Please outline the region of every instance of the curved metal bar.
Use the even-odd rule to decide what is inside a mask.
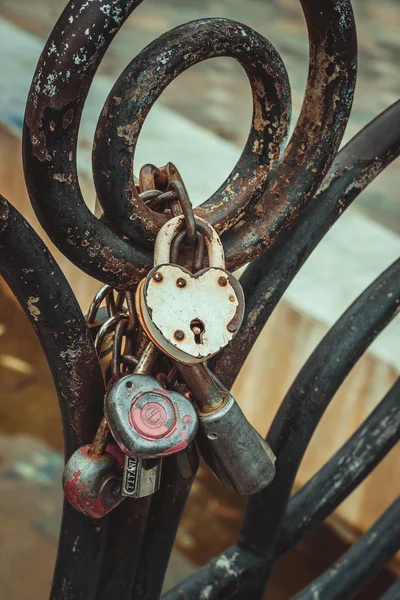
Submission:
[[[98,594],[95,600],[105,600],[110,598],[124,600],[159,598],[162,585],[176,533],[185,503],[198,468],[199,458],[195,447],[190,447],[184,451],[163,459],[163,464],[161,488],[154,496],[135,500],[126,500],[112,512],[109,518],[109,531],[105,556],[102,567]]]
[[[240,279],[245,295],[245,314],[241,329],[216,362],[215,373],[226,387],[230,388],[262,329],[293,278],[329,229],[358,195],[400,152],[400,130],[392,125],[400,119],[400,101],[398,101],[372,121],[339,152],[318,193],[309,203],[295,228],[283,237],[280,243],[267,250],[247,267]]]
[[[333,457],[291,498],[280,530],[279,537],[275,550],[276,558],[280,557],[320,523],[360,484],[400,439],[400,377],[377,407],[353,435]]]
[[[84,270],[96,278],[123,289],[135,286],[151,264],[146,253],[131,247],[105,226],[105,220],[96,220],[84,204],[77,180],[76,163],[76,146],[78,127],[84,101],[95,71],[109,43],[130,12],[139,4],[141,0],[111,0],[106,11],[99,0],[88,3],[69,4],[55,27],[40,60],[29,95],[24,131],[24,159],[27,185],[33,205],[41,222],[61,251]],[[356,47],[353,14],[348,0],[339,5],[333,0],[321,4],[315,0],[302,0],[310,35],[310,70],[306,95],[300,119],[267,196],[260,200],[226,241],[228,268],[233,269],[259,254],[265,245],[269,245],[280,230],[311,196],[320,183],[339,144],[351,105],[354,84]],[[270,220],[266,233],[261,217],[267,204],[266,218]],[[295,167],[297,172],[292,178],[289,171]],[[305,173],[306,185],[300,184]]]
[[[29,94],[25,116],[23,136],[23,154],[26,183],[33,207],[42,225],[54,243],[73,263],[93,277],[120,289],[126,289],[136,285],[152,265],[148,253],[135,248],[126,241],[120,238],[90,212],[83,199],[78,180],[76,160],[78,129],[85,100],[96,70],[111,41],[130,13],[140,4],[142,0],[109,0],[107,6],[99,0],[87,2],[81,0],[69,2],[52,32],[39,61]]]
[[[263,560],[240,547],[235,545],[229,548],[170,591],[162,596],[162,600],[199,600],[199,590],[207,590],[207,600],[227,600],[237,596],[234,595],[239,589],[245,593],[249,586],[254,584],[263,568]],[[244,597],[253,600],[253,596],[245,596]]]
[[[195,211],[197,215],[205,218],[221,232],[230,227],[240,218],[249,202],[265,188],[268,174],[277,165],[286,136],[291,114],[290,87],[288,77],[280,56],[268,41],[249,27],[230,20],[213,18],[194,21],[173,29],[157,39],[143,50],[130,64],[119,78],[110,93],[98,122],[93,157],[96,192],[107,219],[132,240],[152,241],[167,219],[166,215],[151,210],[139,197],[134,184],[134,154],[138,138],[145,119],[154,103],[167,86],[180,74],[195,64],[213,57],[229,56],[236,59],[245,70],[251,86],[253,99],[253,122],[243,153],[228,178],[211,198]]]
[[[64,275],[45,245],[23,217],[4,197],[0,195],[0,272],[15,295],[33,327],[42,347],[51,371],[59,400],[65,444],[65,452],[66,460],[78,447],[91,441],[101,418],[104,389],[101,372],[91,336],[82,312]]]
[[[310,44],[310,62],[307,86],[300,117],[284,154],[266,191],[248,211],[239,224],[223,236],[228,270],[234,270],[258,256],[267,247],[273,245],[285,228],[289,229],[292,223],[315,193],[322,181],[337,151],[345,129],[351,109],[356,78],[357,46],[355,23],[350,1],[338,2],[334,0],[300,0],[306,20]]]
[[[137,578],[130,600],[156,600],[160,598],[162,586],[176,534],[186,501],[199,465],[199,457],[196,447],[193,445],[183,451],[163,459],[163,468],[161,486],[160,490],[152,498],[149,516],[141,550],[141,555]]]
[[[78,447],[91,441],[101,418],[104,389],[101,372],[90,334],[83,315],[69,285],[57,264],[41,240],[21,215],[0,195],[0,272],[15,295],[33,327],[43,349],[52,374],[59,402],[65,442],[65,455],[67,459]],[[59,542],[59,546],[51,598],[74,600],[92,600],[104,548],[107,519],[103,519],[101,523],[96,523],[78,512],[65,501]]]
[[[277,475],[269,487],[248,499],[239,544],[248,550],[265,557],[265,568],[267,572],[273,559],[274,547],[280,524],[284,515],[295,476],[305,451],[320,420],[335,393],[354,365],[376,337],[397,313],[400,296],[400,258],[378,277],[356,300],[329,331],[312,354],[300,372],[280,406],[266,438],[277,457]],[[258,519],[254,519],[254,514],[258,514]]]
[[[95,600],[130,600],[135,578],[142,552],[142,545],[151,501],[151,497],[136,499],[125,499],[109,516],[109,523],[107,539],[107,544],[101,569],[101,575]]]
[[[293,547],[316,525],[335,509],[371,471],[390,450],[399,439],[400,429],[400,414],[398,408],[400,393],[400,378],[378,406],[348,441],[309,482],[292,497],[279,532],[279,538],[274,550],[274,563],[289,549]],[[166,600],[174,600],[183,597],[189,600],[197,598],[198,590],[203,589],[211,582],[212,586],[211,598],[230,598],[233,585],[246,597],[247,590],[246,582],[253,586],[254,581],[265,568],[265,563],[261,560],[258,564],[258,571],[253,573],[251,578],[246,570],[236,572],[236,565],[232,557],[242,551],[237,546],[231,548],[165,595]],[[229,556],[230,563],[227,571],[229,578],[221,579],[217,564],[222,565],[226,564],[225,555]]]
[[[400,547],[400,497],[389,507],[378,521],[368,530],[366,534],[322,575],[299,593],[294,596],[292,600],[314,600],[318,598],[325,600],[337,600],[352,598],[358,591],[362,590],[385,565]]]
[[[397,580],[383,596],[381,596],[379,600],[397,600],[400,596],[400,578],[397,579]]]
[[[397,313],[400,294],[400,259],[390,267],[365,290],[328,333],[308,360],[286,396],[274,420],[267,438],[277,457],[277,475],[269,487],[248,499],[238,550],[237,546],[233,546],[199,571],[165,595],[165,600],[177,600],[182,597],[192,600],[197,597],[194,591],[211,584],[209,600],[233,598],[262,598],[269,570],[276,557],[277,539],[296,472],[313,433],[328,404],[345,377],[362,354],[375,338]],[[242,554],[244,549],[244,557],[254,556],[252,561],[247,560],[243,567]],[[221,570],[226,571],[222,577]]]

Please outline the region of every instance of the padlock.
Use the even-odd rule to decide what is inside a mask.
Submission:
[[[230,342],[240,328],[244,312],[244,298],[243,291],[237,279],[225,269],[224,254],[220,238],[214,229],[203,219],[196,217],[196,228],[204,234],[210,266],[194,274],[185,268],[169,262],[171,244],[175,236],[185,228],[185,217],[178,216],[169,220],[160,230],[156,238],[154,256],[154,267],[139,285],[136,295],[136,305],[141,324],[152,341],[164,352],[174,359],[186,364],[194,364],[203,362],[218,352]]]
[[[193,440],[196,434],[198,425],[197,413],[191,402],[181,394],[173,391],[165,390],[160,383],[151,376],[139,374],[131,374],[123,377],[112,385],[105,397],[104,412],[109,428],[114,439],[124,453],[128,456],[136,458],[149,458],[162,457],[179,451],[188,446]]]
[[[124,467],[122,481],[122,497],[141,498],[154,494],[158,490],[160,486],[162,463],[162,459],[147,459],[125,456]]]
[[[230,489],[240,494],[247,495],[257,493],[269,485],[275,476],[275,457],[269,445],[247,420],[233,396],[228,393],[227,401],[217,410],[199,416],[199,430],[196,440],[204,460],[225,488]]]
[[[72,506],[87,516],[96,519],[102,518],[122,502],[123,498],[121,491],[124,456],[118,447],[112,444],[108,444],[104,453],[100,456],[91,454],[92,445],[88,444],[74,452],[64,467],[63,478],[63,486],[65,497]]]
[[[248,421],[234,398],[208,369],[205,364],[191,366],[179,365],[179,369],[190,391],[191,395],[198,406],[199,428],[196,440],[204,460],[225,488],[233,490],[240,494],[248,495],[256,493],[268,486],[275,476],[275,457],[269,445]]]

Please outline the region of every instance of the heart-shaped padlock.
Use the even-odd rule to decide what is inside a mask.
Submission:
[[[182,450],[192,442],[197,432],[198,422],[197,414],[191,402],[184,396],[176,392],[165,390],[153,377],[140,374],[131,374],[123,377],[113,384],[105,398],[104,413],[112,435],[117,444],[125,454],[132,457],[145,458],[162,457]]]
[[[156,239],[154,255],[154,267],[140,284],[136,296],[137,309],[143,328],[155,344],[163,351],[176,360],[188,364],[203,362],[215,354],[230,342],[240,328],[244,312],[244,295],[240,284],[234,276],[224,269],[224,256],[222,244],[216,231],[204,220],[196,216],[196,225],[205,236],[210,266],[194,274],[181,266],[168,263],[171,241],[184,226],[184,217],[179,216],[169,220],[161,229]]]

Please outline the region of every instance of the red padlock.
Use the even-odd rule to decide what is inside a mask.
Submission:
[[[91,454],[92,445],[88,444],[78,449],[69,459],[65,466],[63,474],[63,487],[65,496],[72,506],[87,516],[96,519],[102,518],[124,500],[121,491],[124,456],[118,447],[112,444],[108,444],[105,452],[101,455]]]

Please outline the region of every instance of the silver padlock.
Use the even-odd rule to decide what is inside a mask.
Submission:
[[[174,359],[186,364],[194,364],[206,361],[230,342],[240,328],[244,312],[244,297],[242,289],[236,278],[225,269],[224,252],[219,236],[213,228],[204,220],[196,216],[196,225],[199,231],[204,234],[210,266],[194,274],[182,267],[169,262],[171,244],[174,238],[185,226],[185,219],[180,215],[169,220],[160,230],[156,238],[154,256],[154,267],[139,285],[136,295],[137,310],[142,326],[152,341],[164,352]]]
[[[129,456],[125,456],[124,468],[122,480],[122,497],[141,498],[154,494],[159,489],[161,476],[162,464],[162,460],[158,459],[143,459]]]
[[[270,484],[275,475],[275,457],[269,445],[248,421],[234,398],[203,364],[193,366],[177,365],[199,409],[199,430],[196,439],[201,453],[205,461],[224,487],[245,495],[257,493]]]
[[[196,439],[201,453],[204,459],[224,487],[245,495],[257,493],[269,485],[275,476],[275,456],[267,443],[257,431],[249,423],[232,395],[228,394],[228,399],[218,410],[200,416],[199,434]]]
[[[193,441],[197,431],[198,423],[197,413],[190,400],[177,392],[165,390],[159,382],[149,375],[137,374],[131,374],[123,377],[113,384],[105,397],[104,412],[111,434],[122,451],[131,458],[149,458],[162,457],[180,451],[186,447]]]

